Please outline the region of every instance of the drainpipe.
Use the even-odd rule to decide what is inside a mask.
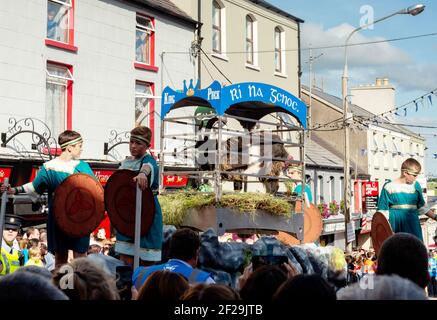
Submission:
[[[301,39],[300,24],[301,23],[297,22],[298,32],[298,94],[299,100],[301,97],[301,78],[302,74],[301,65]],[[308,124],[307,125],[308,127]]]
[[[201,29],[202,25],[201,18],[201,0],[198,0],[198,4],[197,21],[198,22],[197,29],[197,37],[198,45],[201,46],[202,44]],[[198,76],[198,82],[200,86],[200,88],[202,88],[201,75],[201,54],[199,49],[198,54],[198,73],[197,78]]]

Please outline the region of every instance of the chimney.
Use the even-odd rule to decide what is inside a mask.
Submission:
[[[388,86],[389,84],[389,79],[388,78],[384,78],[383,80],[383,84],[384,86]]]
[[[383,81],[383,79],[381,78],[376,78],[376,86],[381,86]]]

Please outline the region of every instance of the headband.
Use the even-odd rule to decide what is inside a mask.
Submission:
[[[400,171],[407,172],[412,174],[419,175],[420,173],[420,171],[416,171],[407,169],[403,169]]]
[[[148,146],[149,144],[150,146],[150,141],[143,137],[144,136],[136,135],[131,135],[131,139],[134,139],[144,143]]]
[[[70,145],[74,145],[83,141],[82,137],[78,137],[78,138],[71,140],[60,145],[61,149],[63,149]]]

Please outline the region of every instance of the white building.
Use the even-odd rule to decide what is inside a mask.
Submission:
[[[104,0],[16,0],[1,2],[0,14],[0,133],[8,130],[10,118],[21,119],[27,117],[35,118],[46,123],[54,137],[67,128],[81,132],[85,140],[83,157],[87,159],[104,159],[103,144],[109,140],[111,129],[119,132],[131,130],[138,122],[151,127],[155,134],[154,148],[159,141],[160,109],[161,88],[172,83],[181,84],[182,80],[196,77],[196,64],[188,51],[195,36],[196,22],[168,0],[155,1],[147,0],[130,1]],[[30,150],[31,139],[17,136],[17,141]],[[123,145],[119,152],[123,157],[127,155],[127,147]],[[0,153],[11,153],[9,148],[0,148]],[[34,129],[43,132],[42,128]]]

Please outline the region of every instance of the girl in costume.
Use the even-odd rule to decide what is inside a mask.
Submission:
[[[378,210],[387,217],[392,228],[395,233],[400,232],[404,232],[412,234],[416,236],[423,241],[422,233],[418,215],[425,214],[436,221],[436,214],[431,210],[425,206],[421,185],[416,181],[416,177],[420,174],[421,166],[419,162],[413,158],[409,158],[402,163],[401,170],[401,176],[393,181],[389,181],[384,184],[378,202]]]
[[[68,257],[68,250],[73,250],[73,255],[75,258],[85,256],[89,245],[90,237],[86,236],[79,238],[72,237],[64,233],[56,224],[53,212],[53,196],[56,189],[67,177],[75,173],[85,173],[93,177],[95,177],[89,165],[85,162],[79,159],[83,149],[83,139],[79,133],[71,130],[66,130],[59,135],[58,142],[61,148],[62,152],[60,156],[43,164],[33,182],[28,183],[14,188],[8,187],[8,194],[28,193],[34,202],[37,200],[37,194],[41,194],[45,191],[48,191],[48,203],[49,205],[47,227],[48,251],[55,254],[55,263],[57,267],[67,263]]]
[[[148,151],[151,145],[152,133],[148,127],[142,126],[138,126],[131,131],[129,147],[131,156],[123,160],[119,169],[127,169],[139,172],[134,179],[138,184],[141,190],[150,187],[154,193],[155,210],[155,214],[152,225],[147,233],[140,240],[140,259],[148,264],[161,261],[161,252],[163,233],[163,221],[162,214],[156,191],[159,187],[159,169],[156,161]],[[115,247],[115,251],[120,254],[120,259],[128,264],[133,265],[134,247],[134,240],[118,232]]]

